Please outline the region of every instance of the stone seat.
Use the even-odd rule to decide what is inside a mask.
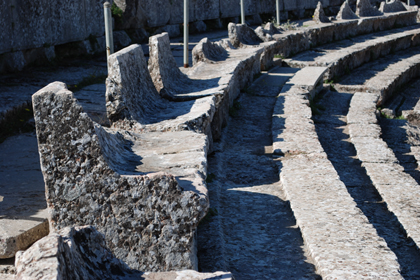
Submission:
[[[376,107],[381,95],[377,92],[356,92],[352,98],[347,118],[350,124],[349,127],[350,138],[356,150],[358,158],[362,161],[362,164],[375,187],[388,207],[389,211],[393,212],[404,229],[408,237],[412,238],[418,248],[420,245],[420,230],[419,226],[420,220],[420,186],[413,177],[406,173],[394,154],[393,150],[389,148],[387,144],[380,136],[379,132],[381,128],[376,119]]]
[[[192,131],[156,132],[147,132],[139,133],[103,127],[92,121],[63,83],[55,82],[38,91],[32,96],[42,173],[44,177],[50,228],[52,232],[68,226],[92,225],[105,236],[106,243],[115,256],[128,264],[130,268],[145,271],[158,271],[188,269],[197,269],[194,235],[198,223],[205,215],[209,206],[205,188],[207,136]]]
[[[390,55],[376,61],[368,63],[352,72],[351,75],[346,76],[338,83],[334,85],[337,90],[348,92],[373,92],[380,93],[380,95],[377,106],[383,106],[395,90],[404,85],[412,79],[420,76],[420,55],[418,54],[420,50],[420,46],[418,46]]]
[[[206,134],[211,136],[210,124],[215,112],[215,105],[216,98],[213,96],[204,97],[200,99],[180,102],[171,102],[161,97],[157,91],[152,81],[142,49],[140,45],[132,45],[108,57],[109,74],[106,83],[106,105],[107,115],[113,127],[141,131],[170,131],[189,130]]]
[[[226,85],[220,83],[221,77],[223,73],[219,73],[219,76],[211,78],[206,78],[194,79],[181,72],[177,65],[172,53],[168,32],[149,37],[149,54],[148,67],[154,84],[161,96],[170,100],[180,101],[191,100],[206,96],[217,95],[223,94]],[[226,55],[226,51],[220,54],[221,56]]]
[[[274,153],[282,156],[279,166],[281,183],[303,237],[308,250],[321,277],[325,279],[350,279],[364,275],[375,275],[380,278],[393,279],[402,279],[399,271],[400,267],[396,255],[388,248],[384,239],[377,234],[376,230],[357,206],[324,150],[318,138],[314,123],[311,119],[312,115],[308,99],[320,89],[314,85],[318,79],[315,73],[321,78],[325,69],[305,69],[299,71],[289,85],[284,86],[277,99],[273,112],[272,132]],[[310,72],[314,73],[312,79],[307,79],[307,84],[301,76],[306,76]]]
[[[308,66],[319,66],[328,67],[329,71],[326,75],[326,79],[334,79],[347,73],[353,69],[381,56],[384,56],[392,52],[407,49],[420,44],[419,36],[420,30],[420,25],[413,26],[385,31],[357,37],[336,43],[323,46],[297,55],[285,62],[290,66],[301,68]]]

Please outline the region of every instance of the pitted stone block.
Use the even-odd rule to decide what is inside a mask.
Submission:
[[[356,15],[362,17],[369,17],[382,15],[382,13],[375,7],[371,5],[370,0],[357,0],[356,7]]]
[[[331,22],[325,14],[323,8],[322,3],[319,1],[316,8],[313,16],[313,20],[317,23],[326,23]]]
[[[252,28],[248,27],[249,26],[245,24],[241,24],[229,23],[228,28],[229,39],[232,45],[236,48],[240,47],[245,44],[246,45],[257,45],[263,41],[257,36],[257,35]]]
[[[407,11],[406,7],[404,5],[401,1],[397,0],[394,0],[390,2],[387,1],[383,2],[382,1],[379,10],[380,12],[385,13],[392,13],[404,11]]]
[[[345,20],[354,19],[358,19],[358,17],[353,11],[350,7],[347,1],[343,1],[345,2],[341,5],[339,13],[338,13],[336,18],[339,20]]]
[[[152,271],[160,271],[178,269],[196,268],[197,264],[194,246],[194,233],[199,221],[206,213],[208,206],[207,199],[199,193],[190,191],[183,191],[173,175],[160,172],[145,175],[131,167],[136,163],[141,165],[142,156],[133,151],[133,143],[123,137],[122,132],[110,133],[90,119],[63,83],[55,82],[42,89],[33,95],[34,116],[37,130],[38,144],[49,212],[50,230],[55,231],[68,226],[85,225],[93,225],[104,235],[108,246],[116,257],[126,262],[131,268]]]

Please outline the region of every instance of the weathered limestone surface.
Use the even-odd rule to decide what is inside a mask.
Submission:
[[[331,22],[325,14],[323,8],[322,3],[319,1],[316,8],[313,16],[313,20],[317,23],[324,23]]]
[[[341,5],[339,13],[338,13],[336,18],[339,20],[345,20],[354,19],[358,19],[358,17],[353,11],[350,7],[347,1],[343,1],[345,2]]]
[[[231,22],[230,24],[229,22],[228,29],[229,39],[232,45],[236,48],[240,47],[244,44],[249,45],[257,45],[263,41],[257,36],[257,35],[252,28],[251,28],[246,24],[236,24]]]
[[[418,54],[420,47],[413,47],[405,51],[397,53],[380,60],[376,63],[370,63],[363,66],[353,72],[351,76],[347,77],[335,85],[337,89],[349,92],[366,92],[364,91],[379,93],[380,97],[377,101],[377,106],[383,106],[387,100],[389,100],[393,93],[397,91],[402,86],[412,79],[420,76],[420,57]],[[413,37],[413,44],[419,37]]]
[[[226,60],[227,56],[227,50],[223,47],[222,42],[218,41],[219,42],[211,42],[207,37],[204,38],[193,48],[192,53],[193,65],[196,65],[199,61],[210,63],[216,63],[217,61]]]
[[[326,45],[321,47],[323,53],[311,51],[305,52],[294,57],[286,63],[294,67],[317,66],[330,67],[326,76],[327,79],[332,79],[336,76],[342,76],[347,72],[371,60],[388,54],[392,51],[407,49],[420,44],[419,38],[420,28],[416,27],[407,27],[403,29],[397,29],[390,31],[386,31],[373,34],[360,36],[352,40],[341,41],[341,45],[333,44]]]
[[[284,155],[280,163],[281,167],[280,178],[306,245],[315,263],[318,273],[325,279],[374,279],[375,277],[387,279],[403,279],[399,272],[399,265],[396,257],[356,205],[324,151],[318,139],[313,122],[308,100],[310,93],[299,86],[284,86],[275,105],[273,116],[273,149],[280,147],[280,154]]]
[[[220,79],[192,79],[180,71],[171,52],[169,37],[167,33],[162,34],[153,36],[149,38],[149,56],[148,67],[151,77],[156,88],[160,95],[170,100],[175,100],[179,101],[186,100],[191,100],[206,96],[217,95],[222,95],[226,86],[218,84]],[[213,57],[217,60],[218,51],[222,52],[223,48],[219,46],[216,52],[212,52]],[[210,52],[216,48],[216,44],[212,44],[211,50],[205,49]],[[197,49],[192,53],[197,55]],[[223,56],[218,57],[222,58]]]
[[[407,10],[403,3],[399,0],[392,0],[394,1],[388,2],[386,1],[381,3],[379,10],[380,12],[385,13],[393,13],[403,11],[407,11]]]
[[[147,63],[144,57],[142,49],[140,45],[132,45],[108,57],[109,73],[106,82],[107,87],[106,96],[106,101],[107,115],[114,127],[118,127],[126,129],[133,128],[139,130],[162,131],[190,130],[204,133],[210,136],[210,124],[215,112],[215,96],[210,96],[195,100],[182,102],[170,102],[162,98],[157,91],[154,85],[147,67]]]
[[[379,12],[377,8],[373,6],[372,5],[369,0],[357,0],[356,7],[356,15],[362,17],[367,17],[378,16],[382,14],[383,13]]]
[[[114,169],[125,167],[119,163],[136,163],[141,165],[141,155],[135,154],[132,150],[133,143],[128,141],[119,132],[109,133],[89,118],[63,83],[56,82],[49,85],[33,95],[33,103],[41,165],[45,183],[50,225],[50,230],[55,231],[68,226],[85,225],[93,225],[104,235],[108,246],[115,256],[128,264],[131,268],[149,271],[195,268],[197,264],[194,246],[194,232],[200,219],[205,215],[208,205],[206,199],[197,192],[183,191],[173,176],[163,173],[155,173],[144,175],[134,169],[126,170],[123,176]]]
[[[366,171],[379,193],[387,204],[388,209],[393,212],[407,233],[408,237],[411,237],[418,247],[420,246],[420,230],[419,226],[420,218],[420,198],[419,191],[420,187],[414,179],[408,174],[404,172],[404,168],[400,165],[393,152],[382,138],[377,133],[361,135],[358,131],[365,130],[365,127],[370,127],[377,126],[376,130],[380,128],[376,120],[373,119],[378,101],[380,97],[380,93],[356,92],[352,98],[348,115],[350,122],[350,132],[351,140],[355,147],[359,158]],[[372,128],[367,129],[372,131]]]
[[[131,269],[123,262],[115,257],[106,245],[104,236],[92,226],[83,226],[79,227],[67,227],[40,240],[34,244],[31,248],[24,252],[20,252],[16,259],[17,276],[13,279],[41,279],[45,280],[49,279],[53,280],[64,279],[111,279],[154,280],[163,279],[167,280],[184,279],[233,279],[232,275],[226,272],[204,273],[199,273],[193,270],[153,273],[144,273],[140,271]]]

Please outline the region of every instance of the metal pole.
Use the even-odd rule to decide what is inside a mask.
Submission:
[[[189,43],[189,0],[184,0],[184,68],[188,68],[189,66],[189,51],[188,47]]]
[[[276,0],[276,17],[277,25],[280,26],[280,6],[279,1],[281,0]]]
[[[241,0],[241,23],[244,24],[245,24],[245,11],[244,4],[244,0]]]
[[[105,25],[106,45],[107,57],[113,53],[114,53],[113,37],[112,28],[112,22],[111,9],[111,5],[109,2],[105,2],[104,5],[104,13]]]

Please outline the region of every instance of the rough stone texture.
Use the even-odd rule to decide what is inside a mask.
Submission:
[[[222,46],[222,42],[212,42],[206,37],[201,40],[192,50],[193,64],[194,65],[198,64],[200,61],[208,63],[215,63],[218,61],[227,59],[227,53],[226,49]]]
[[[191,29],[190,31],[194,33],[196,32],[201,33],[206,31],[207,29],[207,27],[205,23],[201,20],[199,21],[197,21],[191,24],[190,25],[190,29]]]
[[[357,0],[356,7],[356,15],[362,17],[367,17],[378,16],[382,14],[383,13],[379,12],[377,8],[373,6],[372,5],[369,0]]]
[[[268,22],[264,27],[265,32],[271,35],[277,34],[281,33],[279,31],[272,22]]]
[[[184,279],[233,279],[232,275],[226,272],[204,273],[199,273],[192,270],[152,273],[153,272],[144,273],[140,271],[131,269],[123,262],[116,258],[106,245],[104,236],[92,226],[83,226],[79,227],[67,227],[40,240],[34,244],[31,248],[24,252],[20,252],[16,259],[16,264],[17,274],[14,279],[18,280],[23,279],[43,280],[74,279],[109,279],[154,280],[163,279],[167,280]]]
[[[170,48],[171,48],[169,38],[167,33],[153,36],[149,38],[149,55],[148,68],[153,81],[156,88],[162,97],[172,100],[180,101],[185,100],[192,100],[208,96],[218,96],[222,95],[227,86],[221,85],[217,79],[210,79],[206,78],[202,79],[191,79],[185,74],[180,71],[172,54]],[[210,131],[208,130],[205,132],[210,136]]]
[[[130,45],[131,44],[131,40],[130,38],[125,31],[115,31],[113,32],[114,44],[115,48],[120,49],[121,49]]]
[[[405,230],[409,238],[410,236],[419,248],[420,244],[419,215],[420,209],[420,198],[418,194],[419,185],[409,174],[405,173],[403,168],[392,151],[384,140],[376,135],[372,136],[362,137],[354,134],[354,131],[350,130],[351,140],[355,147],[359,158],[361,160],[366,171],[379,193],[387,204],[389,210],[393,212]],[[370,118],[372,111],[376,110],[376,100],[380,98],[380,93],[368,93],[356,92],[353,97],[350,105],[349,114],[354,116],[359,115],[361,120],[353,120],[354,125],[359,125],[362,129],[366,123],[363,119],[365,117]],[[366,96],[372,101],[366,103]],[[366,104],[361,109],[360,104]],[[379,128],[379,124],[375,125]]]
[[[316,8],[313,16],[313,20],[317,23],[326,23],[331,22],[325,14],[323,8],[322,3],[319,1]]]
[[[240,47],[244,44],[249,45],[256,45],[262,42],[260,38],[255,33],[253,29],[249,27],[245,24],[241,24],[229,23],[228,28],[229,39],[232,45],[236,48]]]
[[[104,235],[108,246],[115,256],[128,264],[131,268],[152,271],[193,268],[197,265],[194,246],[194,231],[200,219],[205,215],[208,204],[197,193],[182,190],[173,176],[162,173],[142,175],[134,169],[126,170],[126,175],[121,175],[113,169],[124,167],[120,163],[141,162],[141,156],[134,154],[129,147],[133,144],[125,140],[120,133],[109,134],[100,126],[92,121],[62,83],[56,82],[44,88],[33,95],[34,116],[37,129],[38,144],[49,212],[50,230],[55,231],[68,226],[85,225],[93,225]]]
[[[106,247],[104,236],[91,226],[69,228],[71,227],[67,227],[40,240],[25,252],[21,252],[17,255],[15,263],[17,271],[16,280],[21,279],[83,279],[141,279],[142,272],[130,270],[127,265],[114,257],[110,250]]]
[[[291,67],[320,66],[327,66],[329,69],[326,75],[326,79],[334,79],[335,76],[342,76],[347,72],[371,60],[376,59],[381,56],[385,56],[393,51],[407,49],[413,46],[419,45],[419,35],[420,29],[417,27],[406,27],[406,28],[380,32],[373,34],[360,36],[355,39],[345,40],[337,44],[330,44],[320,47],[317,52],[310,51],[299,54],[287,62]]]
[[[106,101],[107,115],[114,127],[118,127],[126,129],[132,129],[154,131],[163,131],[190,130],[204,133],[210,136],[210,124],[215,111],[215,96],[210,96],[195,100],[182,102],[170,102],[162,98],[157,91],[147,68],[147,63],[144,57],[141,46],[137,45],[132,45],[108,57],[109,74],[106,82],[107,86],[106,97]]]
[[[345,2],[341,5],[339,13],[338,13],[336,18],[339,20],[345,20],[358,19],[358,17],[353,11],[347,1],[343,1]]]
[[[122,19],[119,23],[118,27],[122,29],[135,28],[143,28],[146,22],[146,13],[141,5],[141,1],[135,0],[114,0],[114,3],[123,11]]]
[[[396,257],[360,210],[342,182],[319,142],[313,122],[309,119],[313,116],[308,105],[309,92],[297,86],[288,86],[283,88],[274,108],[273,117],[281,117],[277,120],[273,119],[273,150],[277,149],[275,144],[285,142],[296,147],[285,154],[280,164],[280,178],[303,238],[319,274],[325,279],[374,279],[375,277],[387,279],[403,279],[399,272],[399,265]],[[283,128],[280,121],[283,118]],[[290,138],[289,133],[295,137]]]
[[[388,2],[386,1],[381,3],[379,10],[380,12],[385,13],[393,13],[403,11],[407,11],[407,10],[403,3],[399,0],[392,0],[394,1]]]
[[[259,37],[261,41],[266,42],[274,40],[271,34],[270,34],[264,29],[260,26],[256,28],[254,32]]]
[[[168,25],[162,28],[163,33],[164,32],[167,32],[170,38],[171,37],[177,37],[181,35],[181,30],[179,25]]]

